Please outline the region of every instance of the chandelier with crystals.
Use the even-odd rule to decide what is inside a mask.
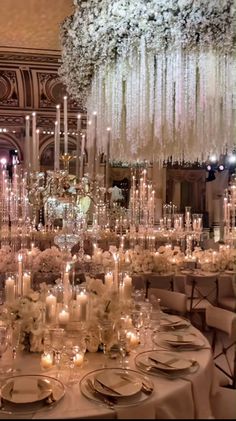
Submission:
[[[62,65],[60,71],[62,79],[67,86],[68,92],[86,107],[89,117],[95,110],[97,114],[97,151],[107,153],[107,127],[110,126],[110,159],[133,162],[144,160],[161,162],[171,156],[176,161],[189,161],[204,160],[211,153],[219,155],[234,148],[235,130],[235,47],[234,43],[235,13],[233,0],[200,0],[196,1],[188,0],[91,0],[87,2],[76,0],[74,14],[65,20],[62,26]],[[88,147],[92,147],[94,135],[93,125],[88,125]]]

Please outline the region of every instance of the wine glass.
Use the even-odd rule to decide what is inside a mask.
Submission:
[[[66,359],[67,357],[66,363],[68,364],[69,362],[69,371],[70,371],[69,375],[68,384],[73,384],[77,382],[78,380],[78,369],[79,369],[83,366],[84,362],[84,357],[86,350],[86,344],[85,339],[81,338],[79,332],[69,332],[66,334],[65,345],[65,352],[64,352]]]
[[[103,353],[105,357],[105,359],[103,367],[107,367],[107,355],[110,348],[112,344],[112,341],[114,337],[115,325],[113,320],[107,319],[103,319],[99,321],[99,334],[103,349]]]
[[[58,370],[60,365],[62,351],[64,347],[64,340],[65,330],[62,328],[51,328],[53,329],[49,329],[49,332],[50,344],[52,348],[54,353],[56,369]]]
[[[16,362],[17,352],[19,347],[21,334],[22,321],[19,319],[12,321],[11,327],[9,335],[9,344],[11,348],[12,352],[13,363],[12,372],[17,372],[18,370],[14,367]]]
[[[2,359],[3,355],[6,351],[8,349],[9,343],[9,326],[5,325],[0,325],[0,363],[2,363]],[[4,363],[4,367],[0,367],[0,375],[3,375],[9,372],[9,367],[7,367]]]
[[[129,341],[127,335],[128,331],[128,327],[126,321],[124,317],[121,317],[118,323],[117,330],[117,336],[119,351],[121,355],[121,357],[120,364],[122,369],[126,369],[128,363],[128,359],[126,359],[128,348],[128,343]]]

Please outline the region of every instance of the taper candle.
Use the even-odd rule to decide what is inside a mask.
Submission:
[[[64,128],[64,153],[68,154],[68,123],[67,118],[68,120],[67,113],[67,96],[64,96]]]

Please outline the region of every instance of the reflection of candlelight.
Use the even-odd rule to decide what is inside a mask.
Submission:
[[[51,353],[43,353],[41,356],[41,367],[46,369],[47,368],[51,368],[53,364],[53,357]]]
[[[82,366],[84,359],[84,355],[81,353],[76,353],[76,354],[73,359],[74,363],[75,366],[80,367]]]

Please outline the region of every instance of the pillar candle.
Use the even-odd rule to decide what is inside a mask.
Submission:
[[[46,322],[50,323],[54,321],[56,316],[56,305],[57,301],[56,297],[52,294],[48,294],[50,295],[46,296],[45,302],[46,306]]]
[[[6,301],[8,304],[13,302],[15,298],[15,282],[14,278],[10,277],[9,276],[6,280],[5,285],[5,291]]]
[[[124,298],[127,299],[131,299],[132,291],[132,278],[130,276],[126,275],[125,276],[123,279],[124,291]]]
[[[105,284],[107,287],[111,287],[113,284],[113,276],[112,272],[107,272],[109,273],[106,273],[104,277],[105,283]]]
[[[87,313],[88,297],[86,293],[86,292],[81,291],[79,294],[77,294],[76,298],[80,305],[80,320],[82,321],[86,321],[87,317]]]
[[[22,283],[22,288],[23,296],[27,295],[29,293],[31,286],[31,275],[29,273],[25,272],[24,271]]]
[[[65,304],[68,305],[69,297],[69,285],[70,287],[69,275],[70,265],[68,264],[67,263],[66,268],[63,277],[63,285],[64,289],[63,294],[63,299]]]
[[[70,318],[69,312],[65,309],[63,309],[59,312],[58,317],[58,321],[59,325],[66,325],[69,321],[69,316]]]
[[[68,120],[67,113],[67,96],[64,96],[64,153],[68,154],[68,125],[67,118]]]

